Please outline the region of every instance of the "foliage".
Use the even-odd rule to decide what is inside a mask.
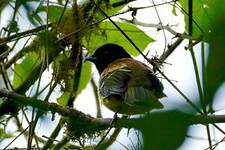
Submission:
[[[210,50],[207,64],[206,69],[206,83],[207,93],[208,99],[210,103],[213,103],[214,97],[216,92],[220,86],[224,83],[225,79],[225,62],[223,58],[224,54],[225,54],[224,35],[222,31],[224,31],[225,29],[224,18],[220,18],[220,16],[217,21],[216,19],[217,24],[215,25],[213,24],[211,30],[212,28],[212,31],[209,37],[210,45]]]
[[[143,135],[144,145],[144,149],[155,149],[159,150],[170,149],[168,150],[177,149],[182,144],[186,134],[189,125],[187,120],[189,119],[189,115],[186,115],[180,112],[175,111],[171,111],[169,112],[154,114],[154,116],[150,115],[148,115],[143,119],[141,119],[137,126],[137,128],[141,131]]]
[[[211,33],[211,29],[216,27],[214,26],[218,26],[214,23],[217,22],[219,18],[222,19],[223,17],[222,13],[223,14],[225,12],[224,7],[225,2],[223,1],[219,2],[217,1],[206,0],[202,1],[193,1],[193,11],[192,9],[193,16],[192,21],[193,19],[193,36],[197,37],[203,35],[204,40],[206,41],[210,41]],[[188,1],[184,0],[180,0],[179,3],[181,4],[183,11],[184,14],[188,14]],[[188,30],[188,15],[185,15],[185,20],[186,30]]]
[[[94,32],[87,40],[85,43],[88,43],[84,45],[87,45],[91,51],[96,49],[105,43],[116,43],[124,47],[131,55],[136,56],[139,54],[135,49],[135,48],[131,46],[128,40],[123,36],[121,34],[116,28],[117,27],[113,26],[111,22],[108,21],[102,22],[99,24],[99,29]],[[132,24],[116,22],[119,27],[132,39],[141,50],[144,50],[147,45],[151,42],[154,41],[149,37],[142,31],[133,25]],[[145,40],[140,40],[140,39],[144,39]]]

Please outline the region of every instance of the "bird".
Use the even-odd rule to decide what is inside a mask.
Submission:
[[[158,109],[163,108],[163,104],[158,100],[166,96],[163,92],[164,87],[161,82],[150,67],[139,61],[132,58],[130,54],[121,46],[116,44],[111,43],[107,43],[97,48],[93,54],[86,57],[86,60],[92,62],[96,67],[100,75],[99,81],[98,92],[99,97],[102,103],[113,112],[125,115],[132,115],[143,114],[153,109]]]

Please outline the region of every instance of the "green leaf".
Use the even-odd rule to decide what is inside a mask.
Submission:
[[[50,22],[54,22],[58,21],[63,11],[63,8],[65,7],[52,5],[48,6],[49,7],[42,5],[44,6],[40,6],[37,11],[40,12],[44,12],[48,13],[48,18]]]
[[[224,60],[225,52],[224,35],[225,27],[225,17],[221,18],[218,18],[218,20],[215,20],[211,31],[212,31],[210,35],[209,36],[210,50],[208,58],[207,66],[206,70],[207,82],[206,80],[207,93],[206,91],[207,95],[208,101],[211,102],[213,101],[213,97],[215,94],[215,93],[222,83],[224,83],[225,79],[225,58]]]
[[[21,63],[19,64],[15,64],[14,66],[14,70],[13,85],[14,89],[16,89],[20,87],[20,86],[24,84],[23,83],[27,81],[29,77],[33,74],[34,70],[36,70],[40,63],[40,60],[38,56],[35,52],[29,52],[25,57]]]
[[[98,3],[99,7],[109,16],[112,16],[117,14],[125,5],[126,4],[129,2],[125,1],[117,0],[112,0],[108,1],[106,0],[104,1],[100,1],[102,2]],[[90,1],[85,0],[81,2],[83,4],[81,4],[83,8],[83,10],[85,14],[84,16],[87,17],[87,16],[91,17],[89,16],[95,17],[95,19],[100,20],[104,19],[107,16],[104,16],[101,12],[100,14],[98,9],[93,9],[94,7],[93,8],[93,3]],[[119,7],[114,5],[117,4],[120,3]],[[121,2],[124,3],[124,4],[121,4]]]
[[[134,123],[135,128],[139,129],[142,133],[144,142],[144,149],[149,150],[149,149],[156,150],[174,150],[178,148],[183,142],[185,138],[188,127],[188,120],[190,116],[181,112],[175,111],[169,111],[167,112],[158,112],[150,114],[147,114],[145,117],[141,118],[135,122]]]
[[[40,74],[41,69],[45,69],[47,67],[46,62],[44,64],[44,62],[47,58],[49,65],[55,57],[63,50],[63,46],[60,46],[60,42],[56,42],[57,40],[56,34],[53,32],[47,32],[49,33],[43,32],[41,32],[36,35],[38,35],[30,44],[30,45],[22,49],[23,52],[26,53],[21,63],[19,64],[15,64],[15,71],[13,79],[13,85],[15,89],[15,91],[19,93],[23,93],[27,91],[35,82],[39,76]]]
[[[193,1],[193,19],[201,28],[206,29],[208,27],[209,23],[209,19],[206,17],[204,11],[205,13],[205,8],[203,8],[203,3],[199,1]],[[188,31],[188,17],[189,19],[188,10],[188,1],[186,0],[180,0],[179,2],[181,5],[183,9],[183,11],[182,11],[185,17],[185,27],[187,33]],[[197,27],[195,23],[193,23],[193,36],[197,36],[195,37],[202,35],[202,34],[201,30]]]
[[[0,128],[0,140],[14,137],[14,135],[9,133],[5,133],[5,130],[2,128]]]
[[[210,33],[210,28],[214,23],[214,18],[222,17],[224,15],[225,11],[225,1],[217,0],[211,1],[213,0],[195,1],[193,0],[193,12],[192,10],[193,16],[193,36],[198,37],[201,35],[204,35],[204,40],[207,41],[209,40],[207,35]],[[183,11],[184,9],[183,13],[185,17],[185,28],[187,32],[188,30],[188,17],[190,17],[186,14],[188,14],[188,0],[179,0],[180,5],[181,4]]]
[[[74,72],[75,70],[72,65],[71,59],[69,59],[70,55],[70,54],[67,50],[67,52],[60,54],[54,59],[53,64],[52,66],[55,73],[55,80],[58,82],[62,82],[64,83],[62,87],[62,91],[72,93],[73,91]]]
[[[54,72],[56,72],[56,73],[55,77],[57,81],[64,81],[65,85],[65,87],[63,90],[66,92],[73,93],[74,91],[73,92],[74,73],[75,69],[73,67],[71,60],[69,59],[70,55],[69,53],[64,53],[66,54],[61,54],[55,58],[53,65]],[[81,67],[81,73],[79,78],[79,82],[77,92],[73,94],[75,94],[78,95],[87,85],[91,78],[91,64],[88,62],[84,62]],[[66,66],[68,67],[65,67]]]
[[[64,92],[57,100],[58,104],[62,106],[67,106],[69,99],[71,95],[71,93],[69,92]]]
[[[174,4],[173,7],[172,12],[174,16],[179,16],[177,14],[176,7]]]
[[[119,6],[113,7],[113,5],[115,5],[117,3],[121,2],[121,0],[111,0],[110,3],[112,6],[111,8],[107,9],[106,13],[107,13],[108,16],[114,15],[118,13],[119,13],[119,11],[126,5],[124,4]]]
[[[87,85],[91,78],[91,65],[90,63],[86,61],[86,62],[83,63],[82,66],[80,78],[79,83],[77,94],[78,95],[82,90],[86,88]]]
[[[86,42],[84,39],[84,43],[86,47],[90,50],[90,53],[93,53],[96,49],[104,44],[109,43],[114,43],[122,46],[126,49],[128,53],[134,56],[140,55],[139,54],[137,51],[123,35],[111,22],[107,21],[106,21],[99,24],[99,29],[91,35],[91,36]],[[139,48],[139,49],[143,51],[149,43],[153,41],[153,40],[142,31],[135,26],[131,24],[127,23],[116,22],[116,23],[132,40]]]
[[[35,10],[34,4],[37,4],[34,2],[38,2],[38,0],[29,0],[31,1],[25,0],[18,0],[16,1],[15,2],[15,7],[14,11],[16,11],[13,13],[18,13],[19,8],[22,7],[23,7],[23,10],[25,10],[26,15],[30,22],[35,26],[37,26],[41,24],[38,24],[42,22],[37,22],[41,20],[36,20],[39,16],[36,15],[35,17],[35,13],[33,12],[35,12],[34,8]]]
[[[193,21],[193,34],[194,36],[198,36],[202,34],[204,35],[204,39],[203,40],[208,42],[210,45],[210,51],[209,53],[206,71],[206,77],[207,75],[206,84],[206,90],[207,88],[206,97],[209,103],[213,102],[213,97],[215,93],[221,84],[224,82],[225,78],[225,58],[224,60],[225,53],[224,38],[225,22],[224,24],[225,18],[224,16],[225,12],[225,1],[215,0],[213,1],[209,0],[205,0],[203,1],[193,1],[193,20],[198,24],[198,28],[197,26]],[[179,2],[184,10],[188,13],[188,1],[186,0],[180,0]],[[186,31],[188,28],[188,17],[185,13],[185,17]],[[198,29],[201,28],[202,32]]]
[[[33,14],[28,15],[28,18],[31,23],[35,26],[39,26],[39,25],[44,23],[43,18],[42,20],[41,15],[40,17],[36,11],[35,11],[33,12],[31,13]]]

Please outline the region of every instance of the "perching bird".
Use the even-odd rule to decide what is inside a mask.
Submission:
[[[94,63],[100,75],[99,84],[99,95],[101,100],[103,104],[113,111],[117,113],[129,115],[142,114],[151,110],[155,108],[163,108],[163,106],[158,100],[166,95],[163,92],[163,86],[159,79],[155,75],[151,68],[141,62],[134,59],[120,46],[115,44],[105,44],[96,50],[93,55],[85,59]]]

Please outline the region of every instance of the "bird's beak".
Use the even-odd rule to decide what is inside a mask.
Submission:
[[[85,61],[89,61],[94,63],[94,61],[95,63],[97,59],[96,58],[96,57],[91,56],[87,56],[86,58],[85,56]]]

